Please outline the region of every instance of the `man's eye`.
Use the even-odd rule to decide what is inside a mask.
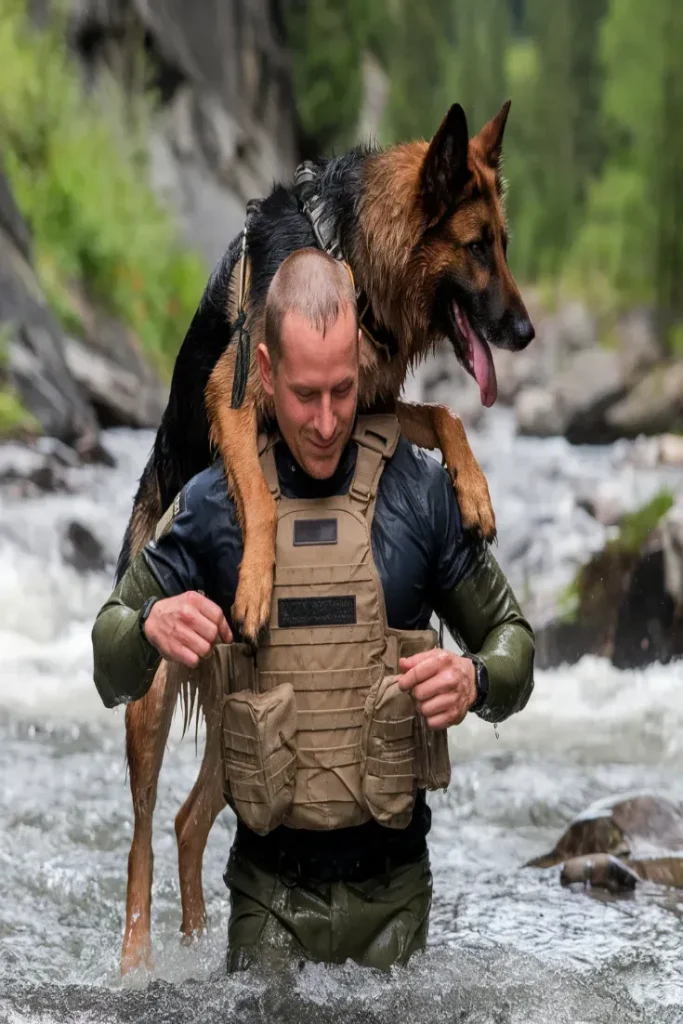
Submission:
[[[344,397],[349,394],[352,385],[350,383],[339,388],[336,388],[334,392],[337,397]]]

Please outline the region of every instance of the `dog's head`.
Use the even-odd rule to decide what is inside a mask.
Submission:
[[[427,149],[420,172],[419,197],[424,232],[414,254],[432,307],[427,311],[431,335],[448,337],[461,364],[478,382],[483,405],[492,406],[498,392],[490,345],[519,352],[533,340],[534,329],[506,259],[507,233],[503,204],[503,185],[500,173],[502,141],[510,102],[475,137],[469,139],[465,113],[459,103],[452,106]]]

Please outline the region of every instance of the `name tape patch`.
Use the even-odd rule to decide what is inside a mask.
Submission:
[[[324,519],[300,519],[294,521],[294,535],[293,542],[294,546],[337,544],[337,530],[338,522],[336,518]]]
[[[356,595],[308,598],[279,598],[278,603],[278,624],[280,628],[350,625],[356,624]]]

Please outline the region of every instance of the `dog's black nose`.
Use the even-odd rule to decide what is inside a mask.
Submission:
[[[513,333],[518,346],[520,349],[524,348],[532,341],[535,336],[535,329],[528,315],[521,315],[517,314],[513,316]]]

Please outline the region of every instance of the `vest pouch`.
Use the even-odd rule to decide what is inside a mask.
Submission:
[[[412,697],[398,688],[396,674],[384,677],[372,687],[367,699],[361,741],[361,764],[362,790],[368,809],[376,821],[385,826],[398,829],[407,827],[411,822],[417,790],[417,774],[414,727],[416,717]]]
[[[451,778],[451,768],[447,729],[432,730],[427,725],[423,716],[416,712],[415,721],[415,746],[418,788],[430,790],[445,789],[449,786]],[[438,642],[437,633],[432,629],[418,631],[387,631],[396,635],[398,643],[398,657],[409,657],[417,653],[434,649]]]
[[[448,734],[447,729],[432,730],[428,727],[426,721],[422,715],[416,714],[416,751],[418,782],[418,788],[430,790],[447,789],[451,779],[451,766],[448,742]]]
[[[241,691],[225,697],[223,712],[223,752],[226,780],[234,809],[246,826],[263,836],[282,823],[289,813],[293,797],[297,763],[296,748],[297,713],[293,687],[287,683],[279,685],[265,693]]]

